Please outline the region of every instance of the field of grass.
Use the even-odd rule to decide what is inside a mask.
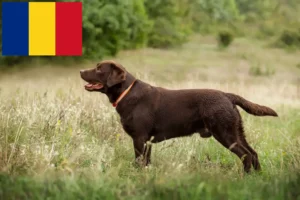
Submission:
[[[93,62],[66,68],[59,66],[40,66],[27,70],[20,69],[0,75],[0,199],[157,199],[289,199],[300,199],[300,66],[299,52],[286,52],[282,50],[269,48],[262,42],[239,38],[226,50],[219,50],[215,38],[196,36],[190,42],[175,50],[159,50],[147,49],[122,52],[115,60],[121,63],[137,77],[154,85],[170,88],[212,88],[239,94],[250,100],[274,108],[278,113],[280,118],[252,116],[241,110],[248,142],[258,153],[263,170],[259,173],[243,174],[241,161],[212,138],[204,139],[196,135],[189,137],[170,140],[153,145],[152,164],[146,168],[138,168],[133,165],[134,157],[132,142],[120,126],[119,117],[104,95],[86,92],[83,87],[84,83],[79,77],[79,69],[93,67]]]

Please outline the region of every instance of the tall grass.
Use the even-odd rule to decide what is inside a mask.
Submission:
[[[171,88],[213,88],[238,93],[248,99],[274,108],[279,114],[279,118],[266,117],[262,118],[249,115],[241,111],[244,120],[247,138],[250,144],[258,153],[262,166],[262,172],[244,175],[240,160],[213,139],[203,139],[197,134],[190,137],[174,139],[153,145],[152,164],[146,168],[138,168],[133,165],[134,156],[131,138],[125,134],[119,122],[119,117],[104,95],[85,92],[77,69],[37,69],[1,76],[0,83],[0,172],[0,199],[44,199],[48,197],[55,199],[203,199],[299,199],[300,173],[300,155],[299,151],[300,139],[300,107],[299,98],[296,93],[297,87],[293,81],[296,75],[289,70],[296,67],[287,68],[286,64],[292,61],[295,55],[278,52],[282,57],[275,68],[291,81],[279,81],[282,77],[277,73],[270,77],[258,77],[249,75],[247,68],[242,65],[237,68],[233,65],[225,68],[233,63],[244,62],[250,66],[253,61],[248,59],[257,59],[260,63],[273,62],[265,59],[274,52],[266,53],[265,57],[260,57],[259,51],[264,51],[263,47],[252,47],[258,50],[249,49],[242,58],[236,52],[244,50],[245,41],[241,40],[225,51],[218,51],[216,42],[211,42],[208,38],[205,45],[199,45],[196,50],[194,44],[188,44],[178,52],[171,51],[147,50],[136,52],[124,52],[118,59],[128,69],[138,77],[153,84]],[[238,79],[232,79],[231,75],[238,76]],[[196,56],[194,60],[188,58]],[[224,66],[218,67],[221,62]]]

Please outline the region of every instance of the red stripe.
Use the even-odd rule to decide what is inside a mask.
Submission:
[[[56,55],[61,56],[81,56],[82,54],[82,2],[57,2],[56,5]]]

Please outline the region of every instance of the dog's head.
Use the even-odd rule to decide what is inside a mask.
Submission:
[[[80,70],[80,74],[82,79],[89,83],[85,85],[85,89],[88,91],[96,91],[104,93],[110,88],[119,84],[125,81],[126,79],[127,73],[124,67],[117,63],[108,59],[97,64],[95,68],[84,70]]]

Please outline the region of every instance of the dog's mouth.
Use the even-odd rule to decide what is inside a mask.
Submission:
[[[99,90],[103,88],[103,84],[99,83],[89,83],[84,86],[86,90],[91,91],[95,90]]]

